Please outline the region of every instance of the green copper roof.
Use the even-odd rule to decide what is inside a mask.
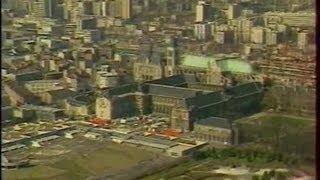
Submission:
[[[238,58],[231,58],[233,59],[228,59],[220,60],[216,61],[217,65],[220,67],[221,71],[225,72],[242,73],[253,73],[253,69],[251,65],[249,63],[242,59]]]
[[[217,59],[215,57],[205,56],[197,56],[191,55],[187,55],[183,58],[182,63],[183,64],[181,65],[186,66],[201,68],[208,68],[208,63],[215,63]]]
[[[224,58],[209,56],[203,56],[187,55],[183,57],[181,64],[182,66],[186,66],[198,68],[208,68],[208,65],[216,63],[219,68],[220,68],[222,72],[241,73],[250,73],[254,72],[250,64],[246,61],[240,58]]]

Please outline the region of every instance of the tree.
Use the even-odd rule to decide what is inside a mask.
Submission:
[[[261,179],[262,180],[270,180],[271,178],[270,174],[266,171],[265,171],[262,176]]]

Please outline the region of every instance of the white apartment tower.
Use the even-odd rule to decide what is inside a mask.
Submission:
[[[132,16],[132,0],[121,0],[121,17],[124,19],[130,19]]]
[[[302,32],[298,33],[297,43],[298,47],[298,48],[303,50],[307,47],[308,43],[308,33],[306,32]]]
[[[260,44],[264,43],[265,35],[264,28],[260,27],[253,27],[251,30],[251,34],[250,38],[252,43]]]
[[[96,117],[99,118],[108,120],[112,118],[112,104],[110,100],[108,98],[104,97],[99,97],[96,99],[95,108]]]
[[[197,6],[196,7],[196,22],[203,22],[207,20],[208,12],[209,5],[205,3],[207,2],[204,1],[199,1]]]
[[[228,6],[227,15],[229,20],[237,18],[241,15],[241,9],[240,5],[236,4],[231,4]]]

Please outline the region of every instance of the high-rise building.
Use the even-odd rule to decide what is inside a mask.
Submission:
[[[116,17],[118,16],[117,3],[115,0],[110,0],[112,1],[109,1],[108,11],[108,15],[111,17]]]
[[[260,44],[264,43],[264,39],[265,35],[264,30],[262,27],[253,27],[251,30],[251,34],[250,38],[252,43]]]
[[[250,32],[253,25],[252,21],[248,20],[250,19],[243,18],[245,19],[241,19],[240,22],[241,41],[246,43],[250,41]]]
[[[307,47],[308,43],[308,33],[306,32],[299,32],[298,35],[297,42],[298,48],[303,50]]]
[[[268,28],[267,30],[266,28],[266,44],[269,45],[276,45],[278,42],[278,33]]]
[[[96,18],[86,17],[88,18],[83,18],[78,21],[77,27],[79,30],[83,30],[96,29],[97,22]]]
[[[35,17],[42,18],[46,16],[45,9],[45,5],[44,0],[37,0],[39,1],[34,1],[32,5],[32,10],[33,8],[32,15]]]
[[[215,33],[214,38],[215,42],[219,44],[233,44],[235,41],[235,35],[234,31],[230,30],[225,30],[227,31],[220,31]]]
[[[206,23],[197,23],[196,22],[194,31],[196,39],[201,40],[206,40],[211,36],[211,32],[210,25]]]
[[[58,2],[58,0],[44,0],[45,6],[45,11],[46,17],[53,18],[55,16],[57,8]]]
[[[121,0],[121,18],[124,19],[130,19],[132,16],[132,0]]]
[[[265,26],[272,24],[278,24],[280,23],[285,24],[289,26],[298,27],[302,26],[303,27],[314,27],[315,25],[315,13],[313,12],[299,12],[295,13],[285,12],[267,12],[263,14],[263,18],[264,20]]]
[[[177,65],[178,61],[177,45],[177,41],[175,37],[167,37],[166,40],[167,47],[166,50],[166,63],[165,76],[172,76],[176,65]]]
[[[58,4],[54,13],[54,14],[53,18],[61,20],[66,20],[68,19],[67,15],[64,14],[68,12],[65,11],[65,6],[61,5],[63,4]]]
[[[103,15],[102,14],[102,3],[104,2],[98,1],[97,2],[93,2],[93,14],[99,16]]]
[[[102,1],[104,2],[101,2],[101,15],[105,17],[105,16],[109,15],[107,14],[108,12],[108,5],[106,1]]]
[[[57,12],[58,4],[58,0],[35,0],[37,1],[33,1],[32,6],[32,11],[33,16],[41,18],[45,17],[50,18],[55,18],[61,14],[58,13],[60,13],[62,9],[59,9]]]
[[[93,15],[94,14],[93,11],[93,2],[91,1],[84,1],[83,4],[83,15]]]
[[[207,20],[208,20],[208,15],[210,6],[208,4],[207,5],[205,1],[199,1],[197,6],[196,7],[196,22],[203,22]]]
[[[115,17],[121,18],[122,16],[122,0],[116,0],[115,3]]]
[[[228,19],[233,19],[238,18],[241,14],[241,6],[237,4],[230,4],[228,7],[227,13]]]
[[[96,100],[96,101],[95,105],[96,117],[104,119],[110,119],[112,118],[111,101],[108,99],[104,97],[98,97]]]

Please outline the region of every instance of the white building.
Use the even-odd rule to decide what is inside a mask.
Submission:
[[[95,110],[96,116],[97,118],[106,119],[108,120],[112,118],[112,110],[111,101],[105,97],[98,97],[96,100],[95,106]]]
[[[118,73],[114,70],[112,70],[108,67],[110,66],[103,66],[97,71],[96,76],[96,83],[97,87],[103,89],[103,88],[114,87],[118,85],[119,81],[119,77]]]
[[[236,4],[231,4],[228,6],[227,15],[227,16],[229,20],[237,18],[241,15],[241,9],[240,5]]]
[[[266,45],[276,45],[278,42],[278,36],[277,32],[274,31],[268,28],[267,30],[266,28],[266,35],[265,33],[266,37]]]
[[[303,50],[307,47],[308,43],[308,33],[306,32],[300,32],[299,34],[298,32],[297,44],[299,49]]]
[[[251,33],[250,38],[252,43],[260,44],[264,43],[264,29],[261,27],[254,27],[251,29]]]
[[[196,7],[196,22],[203,22],[207,20],[208,11],[209,5],[204,2],[206,1],[199,1],[197,6]]]
[[[122,18],[125,19],[130,19],[132,16],[132,0],[122,0]]]
[[[211,37],[211,29],[209,24],[205,23],[197,23],[196,25],[195,23],[195,27],[194,31],[196,39],[201,40],[206,40]]]

